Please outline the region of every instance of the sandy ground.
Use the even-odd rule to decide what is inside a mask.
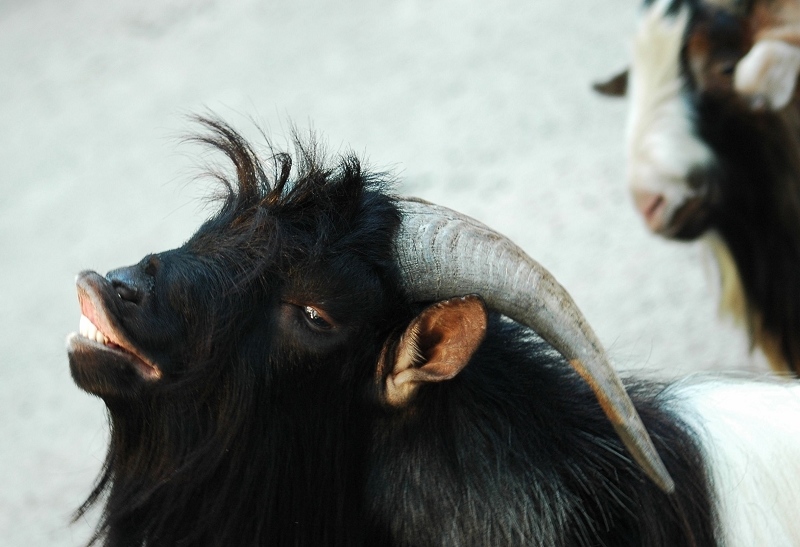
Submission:
[[[293,121],[302,129],[316,127],[333,151],[356,150],[378,169],[392,169],[400,176],[402,193],[420,196],[470,214],[506,233],[553,272],[571,292],[622,369],[669,375],[704,369],[760,367],[737,330],[716,318],[714,274],[700,245],[673,244],[648,235],[631,206],[623,184],[622,143],[625,104],[593,96],[588,84],[624,65],[636,9],[634,0],[555,0],[467,2],[444,0],[309,2],[302,0],[243,1],[187,0],[124,2],[33,0],[0,0],[0,288],[0,544],[6,546],[71,546],[85,543],[93,522],[70,523],[70,515],[88,493],[104,456],[106,433],[104,405],[71,383],[64,346],[65,335],[76,328],[79,315],[73,283],[75,273],[88,267],[102,272],[137,261],[146,253],[180,245],[208,213],[201,200],[207,184],[195,182],[199,151],[180,141],[193,128],[186,115],[213,110],[249,135],[256,135],[254,119],[282,145]]]

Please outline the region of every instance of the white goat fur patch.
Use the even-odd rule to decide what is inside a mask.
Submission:
[[[630,106],[627,127],[628,180],[631,188],[664,195],[667,202],[667,219],[693,192],[686,182],[686,177],[693,168],[708,165],[715,158],[709,147],[694,134],[692,113],[685,103],[681,93],[684,80],[681,74],[680,55],[685,29],[689,19],[688,8],[684,7],[675,15],[667,15],[670,0],[658,0],[642,12],[633,43],[633,61],[629,77]]]
[[[776,547],[800,545],[800,518],[796,515],[800,496],[800,386],[795,382],[778,380],[759,382],[715,380],[680,386],[676,394],[680,402],[677,411],[698,434],[710,471],[712,486],[719,509],[723,544],[727,547],[750,547],[758,545]]]

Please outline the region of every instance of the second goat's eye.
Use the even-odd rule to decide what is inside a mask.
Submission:
[[[334,326],[323,317],[317,309],[311,306],[304,306],[302,309],[309,324],[316,329],[321,330],[328,330]]]
[[[736,61],[729,61],[722,63],[717,67],[721,75],[728,76],[733,76],[736,68]]]

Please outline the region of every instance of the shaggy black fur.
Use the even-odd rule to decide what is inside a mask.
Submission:
[[[668,397],[662,397],[662,386],[629,383],[628,389],[679,489],[671,499],[658,490],[632,462],[604,416],[590,389],[545,342],[510,321],[491,315],[488,337],[464,372],[448,383],[428,386],[409,409],[386,412],[378,421],[367,490],[378,531],[374,545],[493,545],[572,546],[715,545],[714,532],[715,517],[701,455],[679,418],[667,410]]]
[[[149,256],[135,266],[110,272],[100,290],[104,304],[139,350],[162,368],[163,378],[128,390],[118,370],[76,353],[69,358],[77,384],[106,400],[111,424],[111,440],[103,474],[80,514],[99,501],[105,504],[96,540],[107,546],[246,545],[480,545],[633,546],[714,545],[715,513],[703,461],[690,431],[671,413],[660,386],[632,385],[633,398],[678,487],[671,497],[657,490],[629,458],[589,388],[549,346],[519,326],[492,314],[487,338],[467,368],[454,380],[422,389],[409,407],[393,410],[383,405],[377,374],[382,347],[394,347],[402,331],[421,308],[400,294],[391,245],[400,216],[382,178],[364,173],[355,158],[345,157],[333,168],[324,167],[313,148],[298,145],[299,173],[292,181],[289,156],[277,154],[273,173],[268,177],[247,143],[222,122],[203,120],[210,134],[200,139],[227,154],[236,168],[236,181],[227,184],[220,211],[181,248]],[[303,313],[308,304],[325,311],[330,324]]]

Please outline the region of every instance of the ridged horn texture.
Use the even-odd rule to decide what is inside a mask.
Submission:
[[[412,198],[406,198],[399,202],[403,218],[396,240],[396,254],[406,292],[416,301],[436,301],[472,293],[479,294],[489,307],[532,329],[562,354],[591,387],[605,413],[629,452],[649,477],[665,492],[673,493],[674,484],[622,383],[595,334],[570,296],[548,271],[507,238],[475,220],[447,208]]]

